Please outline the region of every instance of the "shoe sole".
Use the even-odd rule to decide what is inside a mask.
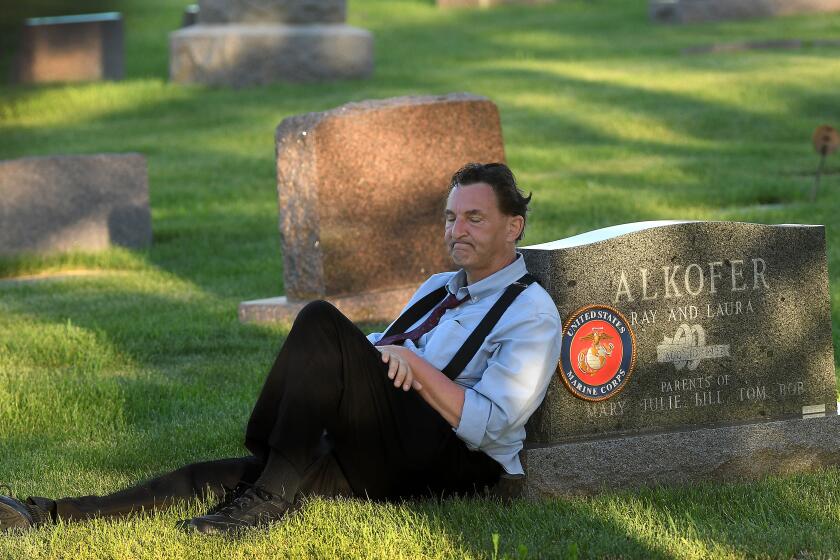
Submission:
[[[32,526],[27,519],[16,509],[7,504],[0,502],[0,532],[16,530],[24,530],[29,528]]]
[[[198,525],[191,523],[191,519],[186,522],[177,524],[178,528],[187,533],[194,534],[212,535],[232,537],[237,537],[241,536],[254,527],[229,525],[223,524],[204,524]]]

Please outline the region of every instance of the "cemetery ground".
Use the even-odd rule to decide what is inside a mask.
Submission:
[[[766,223],[819,223],[827,226],[835,348],[840,340],[840,155],[830,156],[817,203],[808,198],[818,160],[809,142],[818,124],[840,125],[840,49],[808,45],[840,34],[840,14],[678,27],[650,24],[644,2],[571,0],[549,5],[442,11],[429,2],[352,0],[348,22],[374,32],[377,68],[371,80],[236,90],[178,86],[167,83],[167,33],[178,26],[183,6],[167,0],[138,0],[121,4],[126,26],[126,78],[123,82],[31,87],[0,86],[0,158],[61,153],[140,152],[147,155],[155,242],[147,251],[110,250],[102,253],[0,259],[0,455],[0,477],[19,494],[55,496],[107,492],[189,462],[242,454],[243,427],[265,374],[290,325],[241,325],[235,316],[238,302],[282,293],[272,132],[284,117],[369,98],[462,91],[486,95],[499,105],[509,162],[534,200],[524,245],[552,240],[608,225],[651,219],[739,220]],[[654,558],[826,558],[840,555],[840,469],[804,475],[780,476],[757,482],[605,493],[596,497],[508,503],[486,498],[376,505],[358,500],[313,500],[288,521],[238,541],[179,534],[174,520],[201,511],[202,503],[120,521],[63,524],[0,539],[0,558],[296,558],[601,557]],[[710,43],[790,38],[806,40],[803,49],[684,55],[684,48]]]

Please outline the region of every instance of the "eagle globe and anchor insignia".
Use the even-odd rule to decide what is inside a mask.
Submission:
[[[569,392],[576,397],[589,401],[603,401],[617,395],[626,385],[634,369],[636,357],[636,340],[628,322],[618,310],[606,305],[591,305],[579,309],[572,314],[564,326],[562,333],[562,349],[558,368],[558,372]]]

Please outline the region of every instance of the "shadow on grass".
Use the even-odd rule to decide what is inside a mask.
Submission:
[[[410,502],[434,529],[444,532],[477,557],[492,557],[492,534],[499,533],[499,557],[588,558],[697,558],[738,556],[805,557],[809,554],[830,555],[840,546],[840,531],[837,527],[837,491],[840,487],[840,470],[831,469],[815,473],[733,484],[704,483],[696,486],[644,489],[635,491],[611,492],[590,498],[555,498],[531,502],[517,500],[507,503],[492,499],[462,499]]]
[[[400,94],[469,90],[498,95],[506,135],[523,169],[544,168],[548,165],[531,156],[548,146],[616,158],[661,157],[664,173],[611,173],[607,170],[580,170],[537,181],[537,196],[556,200],[534,224],[541,237],[527,242],[545,241],[607,224],[659,218],[693,218],[716,211],[722,203],[744,205],[765,200],[799,200],[801,193],[786,188],[799,180],[787,176],[778,187],[767,181],[767,168],[758,175],[742,162],[764,157],[772,175],[777,148],[766,140],[788,140],[799,133],[796,119],[785,113],[772,114],[730,105],[689,92],[677,93],[593,78],[550,67],[538,68],[528,62],[626,61],[689,75],[712,71],[721,72],[768,67],[782,60],[792,64],[801,56],[823,56],[818,51],[747,58],[679,57],[679,47],[723,31],[732,36],[759,36],[766,33],[816,32],[798,19],[677,28],[649,23],[643,6],[612,0],[598,3],[576,2],[485,10],[438,10],[429,4],[403,3],[417,15],[417,22],[359,4],[376,36],[379,66],[373,80],[313,85],[276,85],[246,90],[165,85],[131,107],[104,111],[80,124],[4,125],[3,151],[10,156],[29,154],[35,145],[41,154],[74,145],[74,151],[140,151],[149,157],[155,245],[148,254],[149,263],[178,275],[222,297],[242,300],[283,294],[282,269],[277,229],[273,147],[273,129],[285,116],[330,108],[351,100]],[[626,114],[679,137],[643,140],[628,137],[620,128],[592,118],[600,112]],[[4,96],[22,107],[40,95],[61,94],[63,85],[31,89],[7,89]],[[779,96],[791,94],[813,113],[831,108],[831,97],[781,88]],[[595,209],[588,198],[565,194],[558,183],[570,190],[585,188],[614,199],[629,195],[634,204],[619,202]],[[527,101],[530,94],[581,99],[577,112],[557,102],[553,107]],[[715,176],[726,161],[727,182]],[[731,181],[743,181],[744,188],[731,189]]]

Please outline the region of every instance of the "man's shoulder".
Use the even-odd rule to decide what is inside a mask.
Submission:
[[[521,293],[518,299],[520,299],[519,305],[528,307],[533,314],[543,314],[553,316],[559,321],[560,317],[556,304],[548,293],[539,283],[535,281]]]

